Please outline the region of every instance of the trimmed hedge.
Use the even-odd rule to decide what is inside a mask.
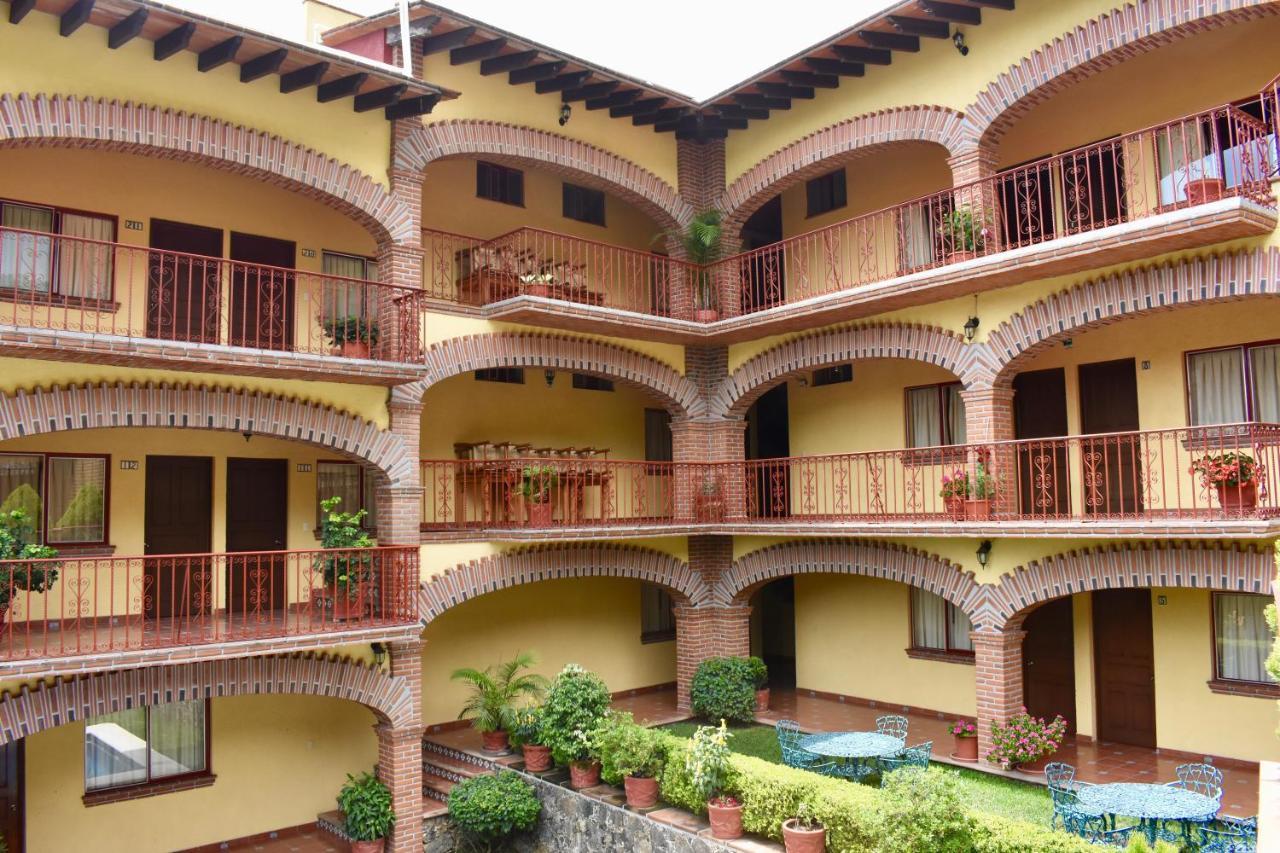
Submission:
[[[700,663],[690,684],[691,707],[695,715],[716,725],[723,719],[732,722],[750,722],[754,720],[756,681],[759,671],[750,658],[736,657],[717,657],[704,660]]]

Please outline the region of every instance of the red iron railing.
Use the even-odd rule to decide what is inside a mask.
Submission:
[[[412,624],[417,620],[418,547],[380,547],[376,548],[120,557],[74,557],[0,562],[0,588],[5,622],[0,633],[0,660],[9,661],[196,646],[244,640],[304,636],[375,627]]]
[[[152,339],[399,362],[420,361],[423,344],[421,325],[422,291],[375,282],[41,232],[0,227],[0,324],[135,339]]]

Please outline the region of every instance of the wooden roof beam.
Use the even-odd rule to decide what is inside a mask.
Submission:
[[[187,22],[180,25],[158,39],[154,43],[153,56],[156,61],[162,61],[187,48],[195,32],[195,23]]]
[[[887,50],[850,45],[832,45],[832,49],[841,59],[851,62],[878,65],[891,65],[891,52]]]
[[[761,108],[744,106],[736,104],[717,104],[713,105],[720,115],[726,118],[763,120],[769,118],[769,110]]]
[[[484,59],[481,63],[480,72],[484,77],[513,70],[527,66],[539,56],[539,50],[528,50]]]
[[[330,63],[320,62],[280,75],[280,93],[290,93],[319,83],[328,69]]]
[[[731,97],[738,103],[744,106],[775,110],[789,110],[791,105],[789,98],[771,97],[762,94],[750,93],[734,93]]]
[[[586,109],[591,110],[603,109],[631,103],[643,94],[643,90],[636,88],[619,91],[600,97],[587,99],[585,105]]]
[[[666,97],[653,97],[634,101],[631,103],[609,108],[610,116],[615,118],[620,117],[633,116],[655,111],[668,101]]]
[[[787,83],[757,82],[756,87],[766,95],[773,97],[810,100],[815,98],[815,91],[813,87],[792,85]]]
[[[422,40],[422,55],[429,55],[445,51],[464,44],[476,31],[476,26],[458,28],[442,34],[429,36]]]
[[[1015,0],[970,0],[974,5],[993,8],[1006,11],[1013,11],[1015,7]]]
[[[537,81],[535,85],[535,93],[542,94],[563,91],[578,87],[585,82],[592,72],[588,70],[583,70],[560,75],[549,79]]]
[[[909,36],[896,33],[890,33],[868,30],[859,30],[858,35],[872,47],[907,52],[919,52],[920,48],[919,38],[915,36]]]
[[[396,103],[407,88],[407,84],[397,84],[373,91],[356,95],[354,102],[354,110],[359,113],[365,112],[375,109],[384,108]]]
[[[567,66],[567,60],[556,60],[515,70],[510,73],[508,79],[509,84],[516,85],[548,79],[557,75]]]
[[[357,94],[360,88],[368,77],[367,73],[361,72],[320,84],[317,90],[317,101],[321,103],[327,103]]]
[[[9,23],[14,24],[20,23],[35,6],[35,0],[11,0],[9,12]]]
[[[861,77],[865,75],[865,66],[859,63],[849,62],[839,59],[820,57],[806,57],[803,62],[817,72],[825,74],[832,74],[840,76]]]
[[[475,61],[497,56],[507,44],[507,38],[497,38],[475,44],[456,48],[450,51],[450,65],[463,65]]]
[[[659,109],[655,111],[633,116],[632,121],[633,125],[639,126],[653,124],[660,122],[666,122],[679,119],[687,112],[687,108],[679,107],[671,108]]]
[[[787,82],[792,84],[817,88],[826,88],[833,89],[839,87],[839,77],[835,74],[823,74],[805,71],[784,69],[779,73]]]
[[[71,35],[87,22],[93,9],[95,0],[78,0],[60,16],[59,25],[59,32],[61,36],[66,37]]]
[[[969,25],[981,25],[981,9],[949,2],[936,2],[936,0],[922,0],[919,4],[922,10],[934,18],[943,21]]]
[[[108,48],[117,49],[139,35],[149,15],[149,10],[144,7],[137,9],[128,16],[111,26],[108,32]]]
[[[437,94],[426,94],[399,101],[395,104],[386,107],[384,111],[385,119],[390,120],[413,118],[425,114],[430,113],[441,97]]]
[[[243,42],[243,38],[239,36],[234,36],[202,51],[198,55],[197,67],[200,72],[207,72],[227,63],[233,61]]]
[[[602,81],[567,90],[562,93],[562,101],[569,102],[603,97],[610,94],[622,84],[617,80]]]
[[[241,65],[240,72],[240,80],[245,83],[254,81],[270,74],[278,72],[283,62],[287,57],[288,53],[287,49],[281,48],[251,59]]]
[[[904,16],[888,16],[889,23],[902,34],[918,37],[945,39],[950,37],[950,26],[945,20],[937,20],[917,18]]]

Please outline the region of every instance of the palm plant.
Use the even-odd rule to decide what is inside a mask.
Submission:
[[[678,243],[682,246],[685,260],[698,267],[690,273],[694,278],[700,309],[710,309],[715,305],[712,297],[711,274],[705,267],[719,258],[723,233],[723,224],[721,212],[713,209],[697,214],[683,230],[672,230],[659,236]]]
[[[543,675],[523,671],[532,667],[537,660],[531,652],[521,652],[510,660],[484,669],[462,668],[455,670],[451,676],[452,680],[465,682],[471,686],[472,692],[459,714],[459,720],[470,715],[474,727],[482,733],[504,731],[513,724],[517,701],[521,699],[539,700],[549,684]]]

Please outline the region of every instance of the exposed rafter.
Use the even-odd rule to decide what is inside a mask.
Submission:
[[[288,52],[284,49],[278,49],[249,60],[241,65],[240,76],[241,82],[251,82],[278,71],[286,57]]]
[[[9,23],[16,24],[20,23],[35,6],[35,0],[11,0],[9,12]]]
[[[775,97],[808,100],[815,99],[815,91],[813,87],[792,85],[787,83],[758,82],[756,85],[759,90],[766,95]]]
[[[436,94],[427,94],[406,99],[385,108],[384,113],[386,119],[391,120],[411,118],[430,113],[441,97]]]
[[[153,58],[157,61],[162,61],[187,48],[195,31],[195,23],[188,22],[178,26],[154,42]]]
[[[197,67],[200,72],[207,72],[229,62],[233,61],[243,42],[243,37],[234,36],[202,51],[198,54]]]
[[[568,63],[562,60],[557,60],[527,67],[510,72],[508,78],[509,84],[516,85],[552,78],[561,72]]]
[[[911,36],[944,39],[950,37],[950,26],[945,20],[938,20],[899,16],[889,16],[888,21],[899,32]]]
[[[355,95],[366,80],[368,75],[364,73],[357,73],[320,84],[317,90],[317,101],[323,103],[331,102],[346,97]]]
[[[919,4],[922,10],[933,17],[944,21],[975,26],[981,24],[981,9],[949,2],[935,2],[935,0],[920,0]]]
[[[784,70],[779,73],[789,83],[817,88],[839,88],[839,77],[835,74],[824,74],[798,70]]]
[[[542,94],[563,91],[581,86],[590,76],[592,72],[587,70],[583,70],[560,75],[546,80],[537,81],[535,85],[535,92]]]
[[[480,71],[482,75],[487,76],[510,71],[524,67],[534,61],[540,53],[536,50],[527,50],[493,57],[485,59],[481,62]]]
[[[598,83],[594,83],[568,90],[562,93],[562,101],[567,102],[603,97],[613,92],[621,85],[620,81],[612,80]]]
[[[905,52],[918,52],[920,48],[919,38],[914,36],[866,30],[861,30],[857,35],[874,48],[880,48]]]
[[[878,65],[890,65],[892,60],[891,52],[887,50],[850,45],[836,44],[830,48],[842,59],[851,62]]]
[[[407,88],[407,84],[398,84],[392,86],[356,95],[354,102],[354,108],[356,112],[365,112],[375,109],[384,108],[396,103]]]
[[[59,25],[59,35],[66,37],[72,34],[88,21],[93,9],[95,0],[78,0],[60,16]]]
[[[970,0],[974,5],[988,7],[1006,11],[1013,11],[1015,8],[1015,0]]]
[[[476,27],[464,27],[440,34],[428,36],[422,41],[422,52],[424,56],[445,51],[464,44],[476,31]]]
[[[328,62],[320,62],[280,75],[280,92],[287,93],[297,91],[310,86],[318,85],[330,66]]]
[[[118,49],[139,35],[148,17],[149,11],[145,8],[140,8],[110,27],[108,34],[108,48],[113,49]]]
[[[587,110],[595,110],[609,108],[620,105],[628,104],[637,99],[643,94],[643,90],[637,88],[624,90],[600,97],[588,99],[585,104]]]
[[[845,61],[841,59],[818,57],[806,57],[803,62],[809,67],[820,73],[854,77],[861,77],[865,75],[865,65],[858,63]]]
[[[623,106],[610,107],[610,117],[627,117],[654,111],[667,101],[667,98],[657,97],[636,100]]]
[[[503,38],[496,38],[470,45],[456,48],[450,51],[450,65],[461,65],[491,57],[496,57],[507,44],[507,40]]]

